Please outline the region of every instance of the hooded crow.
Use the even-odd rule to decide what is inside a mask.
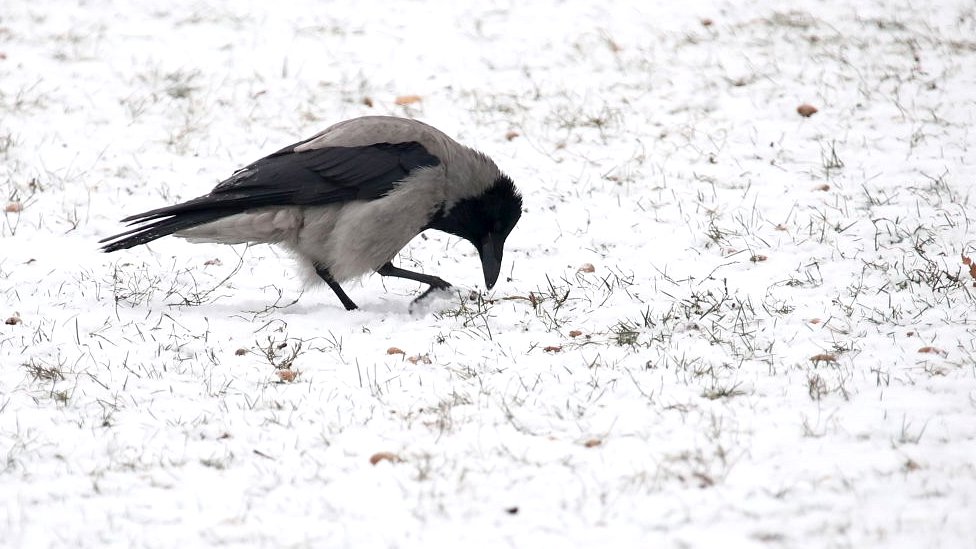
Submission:
[[[486,287],[491,290],[499,276],[505,241],[521,216],[522,198],[511,179],[486,155],[461,145],[437,129],[416,120],[383,116],[370,116],[343,121],[310,138],[284,148],[235,172],[206,195],[175,205],[148,211],[122,219],[133,228],[100,241],[105,253],[130,248],[171,234],[194,242],[278,244],[295,254],[301,263],[310,267],[334,292],[347,310],[357,309],[339,283],[371,272],[417,281],[431,286],[422,295],[452,286],[439,277],[394,267],[392,259],[411,239],[426,229],[438,229],[473,243],[480,256]]]

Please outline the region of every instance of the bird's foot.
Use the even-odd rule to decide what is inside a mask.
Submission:
[[[432,304],[441,299],[450,299],[454,297],[456,292],[454,287],[446,283],[443,285],[432,285],[425,291],[411,302],[409,309],[410,314],[423,314],[427,312],[431,309]]]

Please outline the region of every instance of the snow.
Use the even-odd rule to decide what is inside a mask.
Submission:
[[[542,2],[99,2],[6,2],[0,15],[0,206],[0,321],[0,395],[0,546],[687,547],[973,547],[976,536],[976,289],[964,257],[976,256],[973,184],[976,173],[976,10],[971,2],[838,1]],[[364,114],[412,115],[491,155],[525,193],[525,215],[508,242],[502,276],[493,292],[477,294],[482,279],[476,253],[465,242],[431,231],[402,252],[401,264],[452,280],[463,292],[409,311],[421,285],[370,277],[346,289],[362,309],[346,313],[329,290],[304,291],[287,254],[269,247],[195,245],[172,238],[110,256],[97,252],[97,240],[120,231],[120,217],[202,194],[233,170],[340,120]],[[395,97],[415,94],[423,101],[398,107]],[[804,102],[820,111],[805,119],[795,109]]]

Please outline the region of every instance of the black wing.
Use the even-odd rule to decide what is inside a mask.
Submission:
[[[136,227],[103,240],[103,251],[110,252],[143,244],[178,231],[257,208],[272,206],[306,206],[331,204],[357,200],[372,200],[383,196],[416,169],[438,165],[440,161],[417,142],[392,144],[382,143],[357,147],[330,147],[293,153],[294,146],[284,149],[249,165],[218,185],[208,194],[183,203],[137,214],[121,220]]]

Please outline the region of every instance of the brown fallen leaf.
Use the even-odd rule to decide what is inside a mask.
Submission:
[[[414,356],[408,357],[405,359],[413,364],[422,363],[428,365],[432,363],[431,359],[428,354],[418,355],[420,354]]]
[[[814,114],[818,112],[818,109],[810,104],[805,103],[797,106],[797,113],[804,117],[810,117]]]
[[[592,438],[587,440],[583,443],[584,447],[589,448],[597,447],[598,446],[602,445],[603,440],[595,438]]]
[[[818,191],[829,191],[830,189],[830,185],[828,184],[822,184],[813,188],[813,190]]]
[[[516,131],[512,130],[506,132],[505,136],[506,140],[511,141],[516,138],[520,136],[520,133]]]
[[[700,22],[702,26],[707,27],[711,27],[714,23],[713,19],[708,18],[702,18]]]
[[[369,459],[370,463],[375,466],[379,463],[384,461],[388,461],[392,463],[398,463],[402,461],[402,460],[397,454],[390,452],[383,451],[385,452],[378,452],[372,455]]]
[[[811,361],[816,363],[821,362],[836,363],[837,359],[836,355],[829,354],[825,353],[821,353],[810,357]]]
[[[238,356],[243,356],[247,354],[248,350],[245,348],[240,348],[235,351],[235,355]]]
[[[750,261],[755,262],[762,262],[767,260],[768,258],[767,256],[759,254],[750,257]]]
[[[822,321],[822,320],[818,318],[814,318],[807,321],[811,324],[816,325],[821,323]]]
[[[204,262],[205,267],[206,266],[221,266],[222,262],[218,259],[214,258],[216,259],[211,259]]]
[[[290,369],[280,369],[276,372],[279,379],[283,382],[289,383],[295,381],[298,375],[298,372]]]
[[[588,273],[592,273],[595,272],[595,266],[591,263],[584,263],[578,268],[578,272]]]
[[[544,347],[544,352],[552,352],[554,353],[559,352],[563,349],[562,348],[561,346],[548,346]]]
[[[388,355],[392,355],[396,354],[405,355],[405,352],[401,349],[397,347],[389,347],[386,352]]]
[[[23,207],[22,203],[15,201],[7,203],[4,209],[4,212],[9,213],[17,213],[22,211]]]
[[[419,95],[402,95],[395,98],[395,104],[399,106],[405,106],[420,102],[423,100]]]
[[[966,266],[968,266],[970,276],[976,280],[976,262],[973,262],[972,259],[966,256],[962,256],[962,263]]]
[[[918,353],[938,354],[942,356],[947,356],[947,352],[944,350],[936,347],[930,346],[924,346],[918,349]]]
[[[366,106],[370,108],[374,107],[374,103],[372,98],[368,96],[367,96],[363,98],[362,103]]]
[[[16,315],[10,317],[6,319],[5,324],[8,325],[17,325],[21,323],[22,321],[20,317]]]
[[[774,228],[774,230],[779,231],[787,231],[787,227],[785,225],[781,224],[777,224]]]
[[[569,337],[574,338],[580,336],[583,332],[579,330],[572,330],[568,333]]]

